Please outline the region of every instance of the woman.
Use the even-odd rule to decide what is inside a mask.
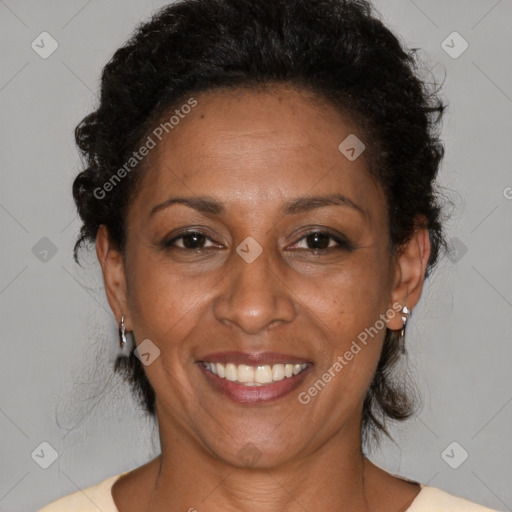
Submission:
[[[73,192],[83,226],[75,251],[85,242],[95,242],[109,303],[120,326],[120,354],[115,369],[124,372],[149,413],[158,419],[162,454],[145,465],[48,505],[43,511],[253,511],[481,511],[490,510],[434,488],[387,473],[364,456],[361,445],[387,433],[387,421],[407,419],[414,409],[400,376],[392,371],[404,353],[407,318],[420,299],[423,283],[444,244],[435,180],[443,152],[436,130],[445,106],[418,76],[413,52],[406,51],[364,0],[187,0],[169,6],[140,28],[104,69],[99,108],[80,123],[75,136],[88,166],[75,180]]]

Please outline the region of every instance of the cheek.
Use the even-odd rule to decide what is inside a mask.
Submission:
[[[390,279],[387,269],[387,261],[369,251],[359,257],[355,257],[340,268],[329,272],[328,276],[322,280],[321,286],[316,286],[315,300],[318,305],[317,310],[330,317],[329,324],[336,328],[335,333],[355,334],[354,330],[363,329],[374,323],[381,313],[384,313],[388,303],[391,289],[389,285]],[[313,290],[304,296],[313,297]]]
[[[137,339],[151,338],[158,344],[162,343],[164,339],[172,334],[174,336],[187,323],[187,319],[194,313],[194,305],[199,303],[201,296],[200,290],[190,285],[190,280],[179,274],[168,265],[163,264],[160,258],[152,257],[150,252],[141,251],[133,257],[129,268],[128,299],[130,311]]]
[[[344,376],[338,380],[340,386],[359,390],[363,394],[370,381],[378,363],[386,330],[386,324],[381,317],[386,314],[389,302],[390,286],[390,277],[387,269],[389,261],[382,255],[368,252],[368,254],[353,260],[338,272],[333,272],[329,280],[324,283],[326,291],[322,292],[318,286],[316,294],[310,289],[309,298],[311,304],[316,303],[316,313],[320,322],[326,326],[325,333],[331,341],[328,347],[328,360],[325,365],[331,367],[338,360],[334,373]]]
[[[158,262],[157,259],[141,252],[140,256],[133,258],[128,286],[128,299],[134,334],[137,345],[148,338],[160,351],[155,361],[143,368],[158,397],[167,396],[170,388],[179,389],[189,378],[191,345],[189,341],[190,334],[198,323],[198,319],[201,300],[201,293],[188,283],[186,278],[176,273],[166,265]],[[181,395],[174,393],[174,401]]]

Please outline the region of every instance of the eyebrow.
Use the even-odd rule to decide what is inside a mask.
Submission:
[[[292,199],[283,205],[281,209],[283,214],[290,215],[302,213],[326,206],[336,206],[354,209],[364,216],[368,215],[366,210],[356,204],[347,197],[340,194],[331,194],[327,195],[305,196]],[[172,197],[152,208],[150,216],[175,204],[182,204],[201,213],[213,215],[223,215],[226,211],[225,206],[220,202],[213,198],[206,196],[198,197]]]

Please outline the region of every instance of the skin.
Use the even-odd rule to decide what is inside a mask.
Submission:
[[[118,322],[124,314],[127,330],[132,330],[137,344],[148,337],[162,352],[145,370],[156,394],[162,455],[119,479],[111,490],[119,512],[196,510],[221,511],[403,511],[419,492],[419,486],[386,473],[362,456],[360,423],[363,400],[379,359],[386,329],[381,330],[308,405],[297,400],[298,392],[307,390],[348,349],[355,338],[396,303],[412,309],[419,300],[430,250],[428,231],[420,226],[398,256],[390,254],[386,199],[380,185],[369,175],[364,153],[352,162],[342,155],[337,146],[351,133],[364,140],[364,135],[343,116],[311,94],[282,85],[259,91],[208,91],[195,96],[199,103],[159,144],[147,158],[144,174],[127,216],[127,243],[123,256],[112,243],[104,226],[98,231],[97,250],[109,302]],[[284,352],[313,361],[312,371],[298,390],[275,402],[263,404],[238,404],[211,388],[195,362],[208,353],[227,350]],[[283,205],[296,197],[341,193],[358,207],[331,205],[283,216]],[[201,213],[183,204],[175,204],[150,215],[153,208],[173,196],[208,196],[223,204],[224,213]],[[163,247],[163,242],[193,227],[211,239],[198,239],[204,250]],[[237,254],[236,247],[250,235],[264,250],[250,265]],[[254,467],[246,468],[236,455],[248,443],[254,444],[261,454]],[[352,250],[340,245],[332,238],[318,244],[304,236],[314,230],[348,238]],[[387,320],[387,327],[394,330],[402,328],[399,314]],[[331,247],[315,255],[312,248]],[[175,242],[183,248],[184,238]]]

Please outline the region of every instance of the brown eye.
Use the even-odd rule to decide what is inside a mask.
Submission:
[[[351,250],[353,248],[349,242],[340,237],[335,236],[326,231],[312,231],[301,238],[292,248],[295,249],[305,249],[312,252],[333,250],[340,249]]]
[[[196,250],[206,249],[205,244],[208,241],[212,242],[207,236],[202,233],[194,231],[190,231],[181,234],[175,237],[169,241],[164,244],[167,247],[183,249]]]
[[[305,236],[308,247],[312,249],[325,249],[329,247],[329,242],[332,237],[324,233],[317,232]]]

